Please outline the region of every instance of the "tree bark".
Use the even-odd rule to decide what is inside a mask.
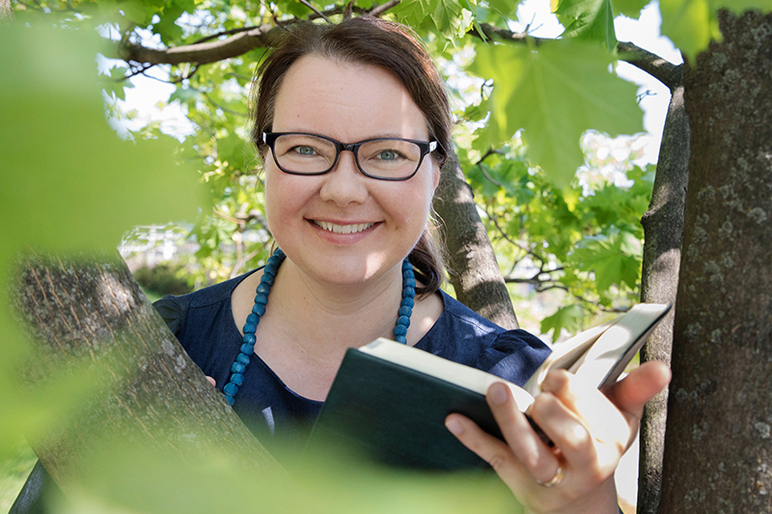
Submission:
[[[25,382],[40,385],[50,377],[82,372],[85,367],[97,377],[86,405],[76,416],[68,415],[46,434],[30,434],[30,444],[47,470],[65,493],[81,479],[81,472],[103,442],[120,441],[145,449],[150,448],[177,458],[199,454],[206,449],[225,452],[235,465],[240,465],[246,470],[262,470],[283,473],[282,469],[239,419],[223,398],[206,380],[199,368],[192,362],[141,291],[118,255],[101,261],[73,260],[33,257],[22,266],[13,294],[18,317],[24,322],[37,346],[35,362],[25,373]]]
[[[683,248],[680,269],[672,364],[674,377],[670,389],[663,475],[661,512],[772,512],[772,292],[772,123],[772,15],[749,11],[739,16],[719,10],[718,20],[723,39],[698,57],[696,65],[685,72],[685,103],[691,126],[691,150]]]
[[[684,222],[684,208],[688,179],[689,145],[689,125],[684,106],[684,87],[680,85],[673,89],[667,117],[665,123],[650,207],[642,219],[645,236],[643,259],[641,301],[651,303],[675,303],[676,299]],[[660,495],[668,394],[667,388],[647,403],[641,423],[637,513],[658,513]],[[675,308],[657,327],[641,351],[641,361],[660,360],[670,365]]]
[[[13,9],[11,5],[10,0],[0,0],[0,25],[7,23],[13,22],[15,18],[14,15]]]
[[[519,327],[511,300],[493,249],[478,213],[471,188],[467,183],[457,158],[453,153],[443,168],[440,182],[434,199],[434,209],[442,220],[444,237],[448,252],[450,281],[454,288],[458,300],[486,318],[505,328],[514,329]]]

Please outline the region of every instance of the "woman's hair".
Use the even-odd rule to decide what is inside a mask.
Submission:
[[[349,18],[336,25],[324,25],[307,22],[299,22],[289,26],[278,40],[274,50],[259,67],[252,95],[254,108],[252,138],[262,156],[266,155],[268,148],[262,140],[262,133],[272,131],[276,98],[284,76],[292,65],[303,56],[316,55],[347,63],[378,66],[387,70],[399,79],[425,117],[430,139],[438,141],[438,147],[431,155],[440,167],[447,160],[450,147],[452,124],[445,85],[430,57],[415,35],[403,25],[372,17]],[[409,260],[420,274],[421,285],[416,292],[420,295],[430,294],[438,290],[444,280],[443,251],[434,235],[435,229],[430,220],[419,241],[409,255]]]

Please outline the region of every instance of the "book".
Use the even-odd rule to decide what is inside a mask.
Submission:
[[[656,325],[670,309],[670,305],[639,304],[612,321],[592,328],[553,346],[553,351],[522,387],[480,370],[444,359],[424,351],[381,338],[363,347],[348,349],[310,436],[307,453],[334,446],[336,452],[369,459],[385,465],[411,468],[444,470],[489,467],[484,461],[461,444],[443,425],[448,414],[456,412],[467,416],[490,434],[503,439],[485,398],[486,391],[494,382],[503,382],[510,388],[520,410],[525,411],[533,402],[547,373],[553,369],[565,369],[598,388],[615,382],[644,343]]]

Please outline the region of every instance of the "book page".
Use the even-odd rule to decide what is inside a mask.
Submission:
[[[670,310],[670,305],[656,304],[638,304],[618,319],[618,322],[608,329],[569,371],[574,372],[580,379],[592,382],[595,387],[601,387],[616,380],[636,353],[640,350],[656,324]]]

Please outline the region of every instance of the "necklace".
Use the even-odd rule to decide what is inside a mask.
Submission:
[[[244,373],[250,362],[257,340],[255,332],[261,318],[265,313],[269,294],[276,277],[279,268],[286,256],[278,247],[268,260],[264,268],[260,283],[257,287],[252,312],[248,315],[243,328],[243,336],[240,351],[231,367],[231,374],[230,379],[223,389],[227,402],[233,407],[235,397],[244,381]],[[406,335],[410,322],[415,295],[415,278],[412,266],[406,257],[402,264],[402,279],[403,285],[401,302],[396,323],[393,332],[395,341],[406,345]]]

